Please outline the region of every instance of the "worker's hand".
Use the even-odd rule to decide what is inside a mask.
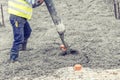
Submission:
[[[38,3],[42,4],[44,1],[45,0],[38,0]]]
[[[35,0],[35,4],[32,5],[32,8],[35,8],[41,5],[44,1],[45,0]]]

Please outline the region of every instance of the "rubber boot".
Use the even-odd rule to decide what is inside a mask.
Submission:
[[[22,44],[20,44],[19,51],[26,51],[27,47],[27,40]]]
[[[11,52],[10,55],[10,62],[15,63],[13,62],[18,61],[18,58],[19,52]]]

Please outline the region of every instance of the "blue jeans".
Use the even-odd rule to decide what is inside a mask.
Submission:
[[[11,14],[10,17],[10,22],[12,26],[13,30],[14,39],[12,48],[11,49],[10,58],[12,58],[12,56],[17,56],[13,58],[17,58],[19,54],[19,48],[20,44],[24,44],[25,42],[26,41],[27,41],[30,36],[32,30],[31,29],[29,24],[26,19],[21,17],[17,16]]]

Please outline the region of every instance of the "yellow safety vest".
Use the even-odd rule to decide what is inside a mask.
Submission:
[[[32,13],[32,6],[29,4],[24,0],[9,0],[8,3],[8,13],[18,16],[28,19],[31,19]]]

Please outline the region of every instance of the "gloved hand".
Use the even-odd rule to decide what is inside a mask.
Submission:
[[[38,3],[42,4],[44,1],[45,0],[37,0]]]
[[[35,0],[35,4],[32,5],[33,8],[35,8],[41,5],[44,1],[45,0]]]

